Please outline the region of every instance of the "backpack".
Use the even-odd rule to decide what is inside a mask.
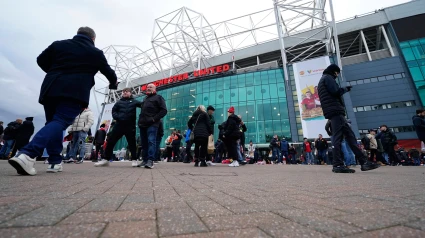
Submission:
[[[370,139],[366,136],[364,136],[361,140],[361,142],[366,150],[370,150]]]

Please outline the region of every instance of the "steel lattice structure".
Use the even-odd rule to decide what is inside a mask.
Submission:
[[[338,63],[340,60],[336,28],[331,1],[321,0],[273,0],[273,8],[260,11],[213,24],[209,23],[203,14],[185,7],[165,15],[155,20],[151,39],[152,48],[144,51],[135,46],[112,45],[103,49],[109,63],[117,73],[121,85],[133,88],[136,95],[142,93],[138,87],[133,81],[146,76],[160,73],[161,78],[209,66],[208,59],[244,48],[275,40],[279,40],[281,48],[283,67],[286,69],[287,64],[297,61],[305,60],[318,51],[325,50],[328,54],[337,53]],[[106,97],[104,102],[115,102],[120,96],[118,92],[105,90]],[[325,8],[330,7],[332,21],[327,21]],[[294,42],[291,47],[285,48],[285,42],[288,38]],[[288,55],[292,59],[287,63]],[[288,80],[288,75],[284,76]]]

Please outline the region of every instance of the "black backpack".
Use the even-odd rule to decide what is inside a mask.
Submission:
[[[362,145],[363,143],[364,149],[369,150],[370,148],[370,139],[366,136],[364,136],[361,140]]]

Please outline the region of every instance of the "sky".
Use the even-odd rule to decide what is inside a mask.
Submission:
[[[55,40],[70,39],[75,35],[78,28],[82,26],[88,26],[96,30],[96,47],[102,49],[111,45],[135,45],[144,50],[151,48],[151,40],[154,20],[184,6],[203,14],[211,24],[273,7],[273,0],[208,0],[159,0],[155,1],[145,0],[79,0],[67,1],[45,0],[16,0],[14,1],[2,1],[0,11],[0,120],[6,124],[18,118],[34,117],[34,123],[37,131],[44,125],[45,121],[43,107],[38,102],[39,90],[45,74],[37,65],[36,58],[41,52]],[[406,2],[408,0],[359,0],[353,1],[333,0],[336,21],[341,20],[382,8]],[[92,93],[89,106],[97,119],[100,113]],[[107,84],[97,79],[95,88],[100,88]],[[103,102],[104,98],[101,94],[97,94],[98,101]]]

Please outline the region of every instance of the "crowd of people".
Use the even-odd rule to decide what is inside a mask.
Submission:
[[[7,124],[8,125],[4,128],[2,121],[0,121],[0,147],[1,145],[0,154],[0,159],[8,159],[15,156],[16,152],[29,143],[30,139],[34,132],[33,117],[27,117],[24,122],[22,119],[17,119]]]
[[[49,156],[47,172],[63,172],[62,141],[64,131],[69,128],[71,140],[70,149],[66,155],[68,160],[82,161],[84,157],[85,139],[93,122],[93,115],[88,107],[90,91],[94,84],[94,76],[99,71],[109,80],[109,89],[114,90],[118,87],[116,74],[108,64],[102,51],[95,47],[96,34],[92,28],[82,26],[72,39],[54,42],[37,57],[37,64],[47,73],[41,86],[39,102],[44,108],[47,122],[28,143],[33,131],[23,130],[21,138],[19,131],[26,123],[18,120],[10,126],[15,132],[11,136],[9,126],[5,130],[3,138],[5,142],[0,154],[5,157],[12,149],[12,143],[20,151],[7,161],[21,175],[36,175],[35,160],[46,150]],[[320,98],[320,108],[328,122],[325,128],[331,138],[332,154],[328,142],[320,134],[314,142],[304,139],[301,156],[297,156],[297,149],[282,137],[280,140],[276,134],[271,141],[269,148],[271,155],[268,163],[279,164],[285,163],[324,164],[332,164],[333,173],[352,173],[356,171],[349,166],[359,163],[362,172],[376,169],[385,164],[401,164],[394,147],[397,143],[397,138],[385,125],[381,126],[378,134],[373,130],[364,138],[362,146],[358,146],[357,140],[345,115],[345,106],[341,96],[350,91],[352,86],[341,87],[335,82],[341,70],[337,65],[332,64],[324,70],[319,83],[314,89],[314,96],[309,92],[307,96],[312,101]],[[133,167],[154,168],[155,161],[160,160],[161,155],[159,147],[164,135],[163,118],[168,113],[164,98],[158,94],[154,84],[148,84],[142,102],[133,98],[131,88],[122,89],[122,97],[113,105],[112,114],[114,121],[107,132],[102,124],[91,141],[95,147],[93,160],[98,161],[93,164],[97,167],[109,166],[116,143],[125,135],[128,145],[125,155],[129,156]],[[234,107],[228,108],[227,120],[218,125],[219,132],[218,140],[214,142],[213,135],[215,123],[213,106],[198,105],[187,123],[187,132],[183,134],[177,130],[167,137],[165,153],[167,161],[181,161],[185,163],[194,162],[195,167],[207,167],[221,162],[228,163],[231,168],[250,163],[266,163],[268,158],[259,156],[258,149],[252,142],[246,147],[244,134],[248,129]],[[413,119],[420,140],[425,143],[425,113],[421,108]],[[420,161],[417,150],[411,150],[410,156],[416,166]],[[142,108],[137,119],[136,108]],[[183,137],[187,148],[181,148]],[[140,130],[140,136],[136,139],[136,129]],[[194,145],[193,156],[191,149]]]

